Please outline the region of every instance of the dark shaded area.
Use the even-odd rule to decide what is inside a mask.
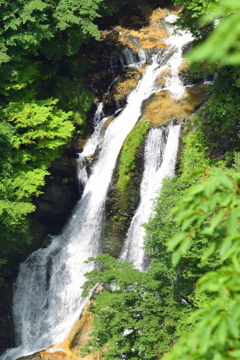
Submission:
[[[30,217],[34,239],[32,246],[33,249],[37,248],[42,245],[42,241],[46,238],[48,234],[55,235],[60,233],[66,222],[68,220],[77,201],[80,198],[82,190],[77,180],[76,165],[76,160],[73,158],[65,155],[54,161],[50,170],[51,175],[47,180],[44,193],[34,200],[34,205],[36,206],[36,210]],[[70,148],[65,151],[65,153],[71,152]],[[72,150],[72,156],[75,156],[75,152]]]
[[[141,27],[149,25],[149,17],[151,14],[149,4],[153,10],[157,8],[164,8],[169,7],[174,4],[169,0],[147,0],[143,1],[135,0],[130,1],[128,0],[109,0],[106,2],[118,8],[117,12],[111,16],[106,17],[104,18],[96,19],[95,23],[96,22],[101,30],[111,28],[118,25],[131,29],[139,30]],[[146,7],[147,4],[148,10]]]
[[[3,288],[0,289],[0,299],[1,297],[0,306],[0,335],[1,333],[0,340],[0,353],[7,348],[15,347],[14,346],[14,326],[11,313],[12,309],[12,303],[10,299],[12,298],[12,281],[9,281],[9,285],[7,287]],[[6,274],[4,275],[10,275],[10,273]]]

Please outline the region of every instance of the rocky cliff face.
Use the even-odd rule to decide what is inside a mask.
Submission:
[[[48,234],[54,235],[59,233],[70,216],[73,209],[77,201],[80,197],[82,190],[77,179],[77,163],[75,157],[69,156],[67,150],[62,157],[54,161],[50,169],[51,176],[47,180],[47,182],[44,193],[34,200],[34,204],[36,207],[36,211],[30,218],[32,227],[32,231],[34,235],[34,239],[32,245],[33,248],[37,248],[48,241]]]

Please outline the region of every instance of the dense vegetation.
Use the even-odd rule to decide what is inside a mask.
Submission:
[[[239,100],[239,40],[239,4],[237,0],[227,1],[187,0],[179,22],[179,27],[191,29],[200,44],[189,56],[194,61],[204,62],[192,65],[193,76],[201,74],[205,70],[218,72],[216,81],[209,89],[209,99],[187,122],[183,140],[184,146],[181,156],[181,165],[178,175],[171,179],[167,179],[155,203],[155,216],[145,225],[146,229],[145,249],[152,261],[149,271],[143,274],[124,261],[115,262],[109,255],[101,255],[96,259],[90,259],[100,264],[99,269],[87,274],[88,280],[84,287],[87,293],[96,281],[104,286],[104,290],[95,296],[96,303],[89,309],[95,313],[93,336],[87,347],[87,351],[101,350],[105,359],[164,359],[168,360],[205,359],[218,360],[237,359],[240,355],[239,337],[240,333],[239,304],[239,244],[240,192],[239,113],[240,109]],[[199,16],[207,13],[202,24],[199,22]],[[175,0],[175,4],[181,4],[180,0]]]
[[[92,37],[99,39],[100,34],[97,26],[93,21],[98,17],[110,14],[113,8],[102,0],[84,0],[80,1],[70,0],[53,1],[29,0],[17,0],[15,1],[1,1],[0,8],[1,15],[0,28],[1,35],[0,58],[0,144],[1,154],[0,177],[0,231],[1,235],[0,272],[2,265],[6,264],[14,252],[21,250],[24,244],[30,242],[31,238],[28,219],[28,214],[36,210],[31,200],[42,192],[46,177],[49,173],[48,169],[54,159],[59,156],[64,145],[68,143],[74,132],[81,134],[85,128],[86,114],[92,103],[92,94],[84,88],[82,77],[89,65],[79,53],[80,47]]]

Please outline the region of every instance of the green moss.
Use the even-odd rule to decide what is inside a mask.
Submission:
[[[144,150],[144,139],[151,123],[147,122],[142,122],[137,124],[128,137],[123,147],[122,152],[118,160],[118,165],[113,177],[112,186],[108,196],[106,213],[107,213],[105,232],[105,250],[114,257],[119,256],[124,240],[132,218],[135,212],[140,199],[139,189],[142,177]],[[122,169],[121,187],[119,189],[119,174]],[[123,162],[125,166],[123,169]]]
[[[123,244],[124,239],[132,217],[136,209],[139,198],[139,190],[141,179],[141,170],[136,165],[136,158],[142,157],[141,152],[141,145],[151,125],[150,121],[138,122],[126,139],[124,144],[118,161],[118,165],[113,177],[113,187],[108,195],[107,208],[107,214],[105,233],[105,250],[114,257],[118,256]]]
[[[143,140],[151,125],[151,121],[138,122],[127,137],[122,148],[119,161],[117,187],[119,191],[123,193],[126,189],[130,182],[132,175],[133,170],[134,172],[135,166],[135,157],[137,152]]]

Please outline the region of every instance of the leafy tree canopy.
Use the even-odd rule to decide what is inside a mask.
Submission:
[[[214,21],[215,27],[211,34],[204,43],[193,51],[191,58],[193,61],[208,60],[212,62],[220,62],[220,64],[237,65],[240,63],[240,56],[239,52],[240,42],[240,31],[239,27],[240,19],[240,5],[238,0],[221,0],[214,8],[213,10],[202,18],[201,22],[209,23]]]
[[[188,0],[184,2],[185,7],[178,23],[181,28],[188,28],[196,37],[201,39],[204,38],[204,42],[193,50],[190,56],[191,61],[203,61],[218,62],[224,65],[238,65],[240,62],[239,45],[240,47],[240,31],[239,27],[240,19],[240,5],[238,0],[214,0],[210,1],[206,0]],[[174,4],[181,4],[182,0],[175,0]]]
[[[240,351],[239,342],[240,327],[239,296],[239,252],[240,236],[239,229],[240,207],[240,177],[237,173],[233,181],[221,171],[215,169],[210,172],[208,178],[190,189],[174,211],[176,215],[176,220],[181,228],[180,232],[167,242],[169,251],[173,251],[172,260],[174,264],[178,263],[181,256],[187,252],[199,231],[212,238],[212,242],[204,253],[202,258],[204,261],[213,257],[217,250],[225,265],[214,271],[206,273],[198,282],[197,292],[202,296],[207,293],[212,295],[207,303],[197,311],[193,313],[188,322],[196,322],[194,330],[182,336],[176,345],[168,355],[164,356],[164,360],[203,359],[226,360],[239,358]],[[207,226],[203,224],[211,214],[212,221]],[[226,219],[225,225],[221,222]]]
[[[54,52],[48,53],[48,51],[53,45],[60,47],[60,51],[56,49],[55,54],[58,58],[64,54],[69,55],[76,53],[82,43],[87,37],[92,36],[99,39],[99,32],[94,20],[110,8],[105,5],[104,0],[83,0],[79,1],[73,0],[61,0],[57,1],[49,0],[31,0],[23,1],[19,0],[12,2],[2,0],[0,4],[0,9],[1,17],[0,28],[1,36],[0,59],[2,63],[6,63],[11,60],[19,61],[23,55],[30,54],[36,54],[40,51],[44,52],[47,57],[52,56]],[[46,46],[47,51],[43,51]]]
[[[158,359],[165,352],[164,360],[208,359],[225,360],[238,358],[240,351],[238,339],[240,334],[239,317],[239,259],[240,177],[230,170],[231,178],[223,170],[213,169],[209,172],[200,170],[194,174],[201,177],[195,186],[190,186],[185,179],[169,179],[165,184],[157,205],[155,218],[150,220],[147,229],[146,249],[153,260],[151,267],[146,274],[132,268],[132,265],[121,260],[117,262],[108,255],[99,255],[94,261],[100,263],[101,270],[95,270],[87,275],[88,281],[85,285],[85,293],[90,291],[96,282],[104,286],[104,290],[95,297],[96,303],[90,310],[95,313],[94,327],[88,347],[89,353],[98,350],[103,351],[103,359],[119,359],[123,356],[127,359]],[[187,333],[181,336],[170,352],[171,347],[180,333]],[[163,243],[172,235],[172,239],[168,240],[168,254]],[[175,202],[177,206],[168,214]],[[172,256],[173,267],[171,263],[171,252]]]
[[[0,228],[1,234],[1,238],[0,242],[2,259],[0,263],[5,263],[8,255],[11,253],[12,249],[17,250],[30,238],[28,232],[27,214],[33,212],[35,208],[31,202],[31,197],[39,195],[45,182],[45,176],[49,174],[47,170],[50,165],[52,160],[58,156],[60,147],[66,143],[70,138],[74,128],[72,124],[69,120],[71,113],[66,113],[60,110],[56,106],[57,100],[48,99],[40,101],[9,103],[7,107],[1,111],[0,132],[1,163],[0,182],[0,213],[1,223]]]
[[[90,335],[91,339],[87,345],[87,352],[93,352],[97,350],[103,351],[103,357],[108,360],[125,358],[135,360],[140,358],[149,359],[158,359],[161,354],[168,350],[174,339],[173,333],[177,322],[179,318],[178,304],[176,303],[170,310],[162,294],[161,290],[165,285],[163,281],[155,278],[153,273],[143,273],[138,270],[134,269],[132,264],[122,260],[117,261],[108,254],[101,254],[95,259],[89,259],[99,264],[103,271],[96,269],[86,275],[88,281],[85,283],[83,295],[87,295],[95,284],[103,285],[104,289],[97,295],[95,295],[96,303],[89,309],[95,314],[94,321],[94,329]],[[166,315],[172,312],[171,318]]]
[[[82,76],[86,68],[86,64],[82,66],[81,56],[65,59],[78,52],[81,45],[90,37],[99,38],[100,34],[94,21],[98,17],[111,13],[113,8],[105,4],[104,0],[20,0],[12,1],[0,0],[0,75],[1,79],[0,90],[0,144],[1,154],[0,175],[0,218],[1,244],[0,265],[6,262],[11,253],[20,250],[23,245],[30,241],[29,227],[27,215],[35,210],[31,201],[33,196],[38,196],[42,191],[51,161],[60,155],[60,150],[69,140],[73,133],[74,128],[72,121],[76,124],[78,133],[83,133],[86,120],[86,114],[92,105],[92,94],[84,88]]]
[[[185,5],[182,11],[179,15],[180,17],[177,22],[177,26],[182,29],[186,29],[190,30],[193,35],[198,39],[205,38],[209,31],[213,28],[211,24],[210,25],[206,24],[200,26],[199,22],[199,18],[203,15],[212,11],[212,10],[218,2],[218,0],[188,0],[184,1],[178,0],[174,0],[175,5]]]

